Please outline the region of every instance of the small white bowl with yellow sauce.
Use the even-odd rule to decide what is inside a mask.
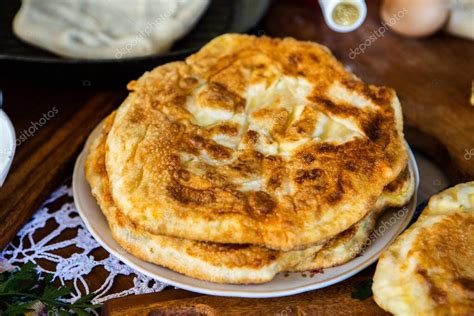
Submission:
[[[364,0],[319,0],[322,11],[326,24],[334,31],[343,33],[352,31],[358,28],[364,21],[367,15],[367,7]]]

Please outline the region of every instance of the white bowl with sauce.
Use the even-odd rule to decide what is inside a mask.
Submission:
[[[343,33],[352,31],[358,28],[364,21],[367,15],[367,7],[364,0],[319,0],[320,5],[326,24],[334,31]]]

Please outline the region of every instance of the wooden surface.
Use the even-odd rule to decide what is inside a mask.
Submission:
[[[321,21],[319,8],[315,5],[316,1],[275,1],[259,33],[278,36],[292,36],[302,39],[316,40],[330,47],[338,58],[366,82],[388,85],[396,89],[401,100],[406,124],[407,137],[411,145],[423,150],[448,172],[453,183],[474,178],[474,157],[469,160],[464,158],[465,151],[474,148],[474,108],[468,104],[474,69],[474,43],[442,34],[421,40],[406,39],[388,31],[368,47],[365,52],[351,59],[349,53],[367,38],[372,31],[380,27],[373,1],[369,1],[369,18],[359,30],[349,34],[337,34],[328,30]],[[71,174],[73,163],[86,137],[96,123],[120,103],[126,92],[125,88],[105,89],[96,86],[93,79],[89,77],[73,87],[48,83],[48,79],[32,81],[27,76],[19,82],[3,77],[0,70],[0,87],[4,92],[5,100],[4,109],[13,121],[18,135],[40,120],[43,115],[55,107],[59,112],[44,125],[40,127],[18,147],[10,175],[0,193],[0,248],[4,246],[28,220],[49,193]],[[359,279],[367,279],[373,275],[373,267],[365,270],[344,283],[311,293],[319,303],[320,311],[349,311],[353,308],[368,313],[381,313],[370,299],[362,302],[350,299],[349,290]],[[105,273],[95,272],[86,279],[93,289],[102,282]],[[130,278],[119,278],[113,288],[126,287],[131,282]],[[164,295],[173,299],[175,291],[170,294],[158,294],[150,296],[152,301]],[[205,298],[205,302],[213,306],[222,299]],[[102,249],[93,254],[100,257],[106,251]],[[69,231],[60,237],[67,240]],[[272,303],[285,300],[276,298]],[[60,253],[66,257],[73,253]],[[46,229],[55,229],[47,225]]]
[[[11,171],[4,185],[0,190],[0,247],[3,248],[14,236],[47,197],[70,172],[73,163],[91,129],[106,115],[115,108],[122,97],[122,93],[107,91],[89,91],[82,89],[55,89],[39,86],[27,86],[20,82],[0,82],[5,96],[4,108],[13,121],[18,140],[22,134],[24,141],[17,149]],[[44,115],[49,113],[58,112],[41,127],[40,123],[45,121]]]
[[[204,315],[208,316],[221,315],[277,315],[281,316],[300,315],[387,315],[376,304],[372,298],[361,301],[352,299],[351,294],[354,283],[363,280],[363,276],[356,276],[351,280],[345,281],[320,291],[314,291],[286,297],[261,299],[233,298],[198,295],[187,296],[191,293],[179,290],[170,290],[160,295],[150,294],[111,300],[106,302],[102,311],[102,315],[112,316],[125,315],[131,316],[148,315]]]

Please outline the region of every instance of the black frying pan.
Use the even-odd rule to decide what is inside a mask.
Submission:
[[[64,83],[71,83],[85,86],[110,85],[123,84],[139,76],[145,71],[164,63],[183,58],[196,51],[214,37],[224,33],[247,32],[255,28],[267,9],[270,0],[212,0],[207,10],[191,32],[173,46],[171,51],[165,54],[123,59],[109,59],[87,60],[60,57],[41,49],[22,42],[12,32],[12,21],[21,4],[20,0],[0,0],[0,76],[6,79],[11,78],[25,78]]]

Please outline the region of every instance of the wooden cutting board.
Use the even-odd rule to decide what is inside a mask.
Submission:
[[[373,299],[369,298],[362,301],[350,298],[354,285],[367,277],[357,276],[346,281],[324,289],[286,297],[261,299],[206,296],[180,290],[170,290],[158,293],[134,296],[110,300],[105,303],[102,310],[102,315],[111,316],[125,315],[129,316],[150,315],[200,315],[204,316],[231,315],[275,315],[279,316],[302,315],[389,315],[377,306]]]

